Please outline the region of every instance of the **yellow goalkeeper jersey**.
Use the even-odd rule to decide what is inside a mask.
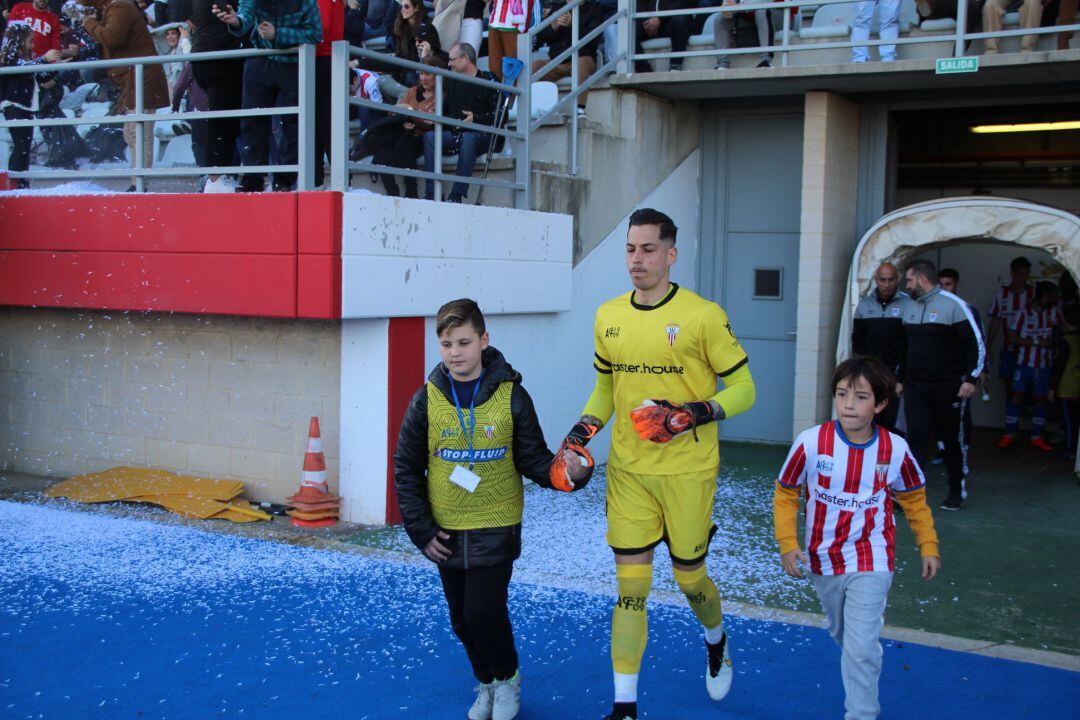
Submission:
[[[681,403],[709,398],[717,392],[717,379],[731,374],[747,363],[747,355],[732,332],[726,312],[718,305],[672,283],[670,294],[654,306],[637,305],[633,291],[604,303],[597,311],[595,322],[595,367],[598,372],[612,375],[614,415],[609,466],[630,472],[655,475],[675,475],[719,468],[717,428],[713,425],[701,429],[696,440],[691,432],[683,433],[664,445],[643,440],[633,430],[630,412],[648,399],[661,399]]]

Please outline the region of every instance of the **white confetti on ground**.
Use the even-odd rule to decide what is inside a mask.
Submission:
[[[75,181],[48,187],[2,191],[0,196],[51,196],[64,195],[68,196],[77,195],[107,195],[118,194],[117,191],[106,188],[91,181]]]

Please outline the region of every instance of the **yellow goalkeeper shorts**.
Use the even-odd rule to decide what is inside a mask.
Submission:
[[[717,472],[712,470],[678,475],[647,475],[627,472],[609,466],[607,473],[606,510],[608,528],[606,541],[616,554],[634,555],[652,549],[663,540],[667,544],[672,559],[683,564],[693,564],[705,558],[711,538],[717,529],[712,520]]]

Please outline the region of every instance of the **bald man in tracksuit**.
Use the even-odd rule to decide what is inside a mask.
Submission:
[[[939,287],[936,267],[928,260],[918,259],[908,265],[905,273],[908,293],[912,299],[905,307],[903,317],[908,348],[898,377],[905,400],[905,413],[908,429],[908,442],[920,467],[925,467],[932,433],[945,444],[945,460],[949,484],[949,494],[939,507],[945,510],[960,510],[966,496],[964,480],[968,470],[961,418],[968,399],[975,393],[975,383],[983,371],[986,356],[985,347],[970,310],[963,300]]]

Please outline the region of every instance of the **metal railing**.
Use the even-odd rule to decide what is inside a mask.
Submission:
[[[953,57],[963,57],[968,42],[1017,36],[1070,34],[1080,30],[1080,23],[998,31],[966,33],[967,3],[963,0],[957,3],[956,31],[910,37],[899,36],[895,39],[840,40],[791,44],[791,14],[788,10],[811,6],[819,9],[828,5],[860,3],[860,0],[777,0],[776,2],[746,2],[741,4],[663,11],[637,12],[635,0],[619,0],[619,8],[627,11],[627,28],[619,33],[620,51],[628,58],[627,64],[619,68],[623,74],[633,73],[634,61],[779,53],[781,66],[788,66],[789,53],[883,45],[906,45],[947,41],[953,45]],[[638,21],[650,18],[740,13],[758,10],[782,11],[782,26],[778,34],[775,32],[772,46],[690,50],[676,52],[636,52]],[[782,39],[778,45],[775,40],[775,34]]]
[[[453,182],[512,190],[514,194],[514,207],[521,209],[530,209],[528,152],[529,132],[491,125],[483,125],[442,115],[446,80],[494,89],[512,99],[523,94],[519,88],[361,48],[350,46],[346,40],[332,43],[331,66],[331,190],[348,190],[350,172],[356,171],[399,175],[433,181],[435,198],[442,197],[442,183]],[[349,106],[368,108],[431,123],[434,127],[434,168],[432,172],[360,162],[349,161]],[[353,57],[435,75],[435,112],[431,113],[348,95],[350,61]],[[442,172],[443,155],[442,140],[444,126],[502,137],[513,143],[512,150],[515,161],[515,178],[513,182],[468,176],[448,175]]]
[[[625,55],[625,51],[605,48],[604,65],[596,67],[591,77],[582,82],[579,76],[579,59],[581,51],[590,43],[603,35],[605,31],[628,15],[623,7],[584,36],[580,35],[580,9],[586,0],[572,0],[517,38],[517,53],[519,58],[530,58],[525,64],[521,77],[522,97],[518,117],[529,117],[529,134],[534,133],[555,114],[567,111],[569,116],[569,171],[572,176],[578,174],[578,132],[579,118],[576,110],[580,96],[617,68]],[[531,103],[533,78],[542,79],[554,69],[568,61],[571,67],[571,83],[569,93],[539,115],[537,119],[532,119]],[[538,35],[567,13],[571,13],[571,46],[533,72],[531,56]]]
[[[314,87],[315,48],[311,44],[282,50],[251,49],[105,60],[0,67],[0,75],[20,75],[85,70],[91,71],[134,66],[134,112],[128,114],[69,118],[46,118],[26,120],[6,120],[0,116],[0,128],[48,127],[137,123],[132,168],[9,172],[9,176],[18,179],[49,180],[132,177],[137,191],[144,191],[146,178],[161,177],[271,173],[297,173],[297,189],[309,190],[314,188],[314,170],[313,163],[315,139],[314,113],[302,110],[313,107]],[[158,113],[145,113],[144,82],[145,66],[170,63],[238,60],[271,55],[298,55],[298,105],[269,108]],[[181,168],[145,168],[145,143],[144,124],[168,121],[193,121],[219,118],[244,117],[298,115],[298,159],[296,163],[252,166],[224,166]]]

